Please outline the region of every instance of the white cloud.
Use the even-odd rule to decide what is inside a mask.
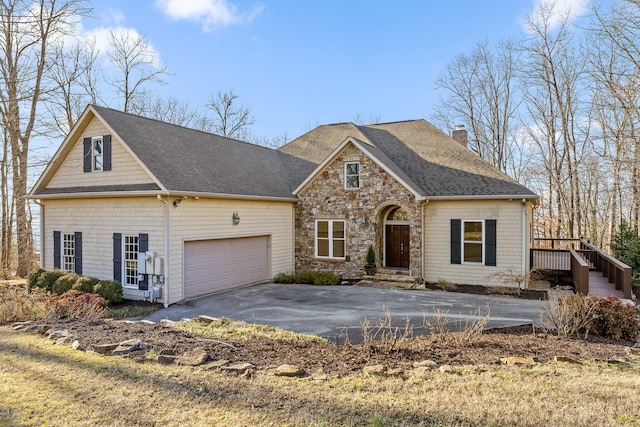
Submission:
[[[244,22],[250,22],[263,11],[263,6],[258,6],[248,12],[242,13],[238,12],[237,7],[226,0],[156,0],[156,6],[166,15],[174,20],[181,20],[197,22],[202,24],[203,31],[209,31],[213,28],[218,27],[223,27]]]
[[[123,24],[125,20],[125,16],[121,11],[117,9],[110,8],[105,10],[102,14],[101,19],[104,25],[109,26],[119,26]]]
[[[549,18],[550,30],[553,30],[559,27],[565,20],[570,23],[577,18],[584,15],[588,10],[588,0],[534,0],[533,7],[533,12],[532,16],[536,16],[536,12],[544,8],[551,11]],[[523,26],[527,31],[528,29],[525,22],[523,22]]]

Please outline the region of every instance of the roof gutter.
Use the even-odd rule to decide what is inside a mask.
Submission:
[[[124,192],[123,191],[101,192],[62,193],[48,194],[36,194],[25,196],[29,199],[38,199],[42,200],[51,199],[98,198],[129,197],[140,197],[151,196],[155,197],[159,195],[167,197],[184,197],[216,199],[232,199],[245,200],[268,201],[297,202],[299,198],[293,197],[281,197],[267,196],[215,193],[181,192],[157,190],[150,190],[148,191]]]
[[[531,200],[539,200],[540,196],[536,195],[460,195],[458,196],[432,196],[426,197],[427,200],[431,200],[435,201],[440,200],[520,200],[524,199]]]

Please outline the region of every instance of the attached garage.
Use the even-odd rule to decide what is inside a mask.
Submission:
[[[184,299],[190,299],[212,293],[235,288],[251,284],[267,281],[269,277],[269,236],[221,239],[190,241],[184,242]]]

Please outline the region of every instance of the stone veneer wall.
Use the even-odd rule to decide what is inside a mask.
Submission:
[[[390,206],[399,206],[405,210],[410,218],[410,272],[413,277],[421,277],[421,242],[422,228],[420,207],[412,193],[387,173],[352,144],[348,144],[338,156],[314,179],[298,194],[300,200],[295,209],[296,230],[295,247],[296,271],[315,270],[328,270],[345,278],[356,278],[364,274],[363,268],[369,243],[374,245],[378,266],[382,267],[384,215]],[[315,258],[315,223],[317,219],[345,219],[346,260],[332,260]],[[344,174],[345,162],[360,162],[360,189],[346,190],[344,184]],[[362,220],[366,217],[369,225],[362,225]]]

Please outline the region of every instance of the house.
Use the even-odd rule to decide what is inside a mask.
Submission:
[[[350,123],[320,126],[279,149],[274,150],[98,106],[88,106],[29,193],[41,206],[41,266],[59,268],[98,278],[120,280],[128,299],[157,299],[166,305],[222,290],[267,281],[277,273],[309,269],[331,270],[346,278],[360,277],[368,244],[375,246],[381,268],[403,272],[419,280],[488,285],[500,285],[499,273],[527,271],[533,209],[538,197],[465,148],[466,131],[454,130],[454,140],[423,120],[361,126]]]

